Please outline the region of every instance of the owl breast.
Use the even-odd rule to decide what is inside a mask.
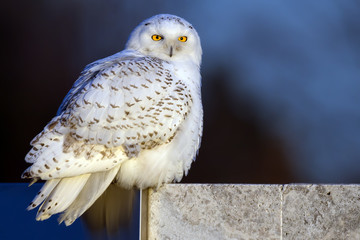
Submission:
[[[201,102],[200,85],[200,74],[197,67],[192,67],[186,64],[182,64],[166,63],[165,68],[170,69],[168,73],[173,80],[174,85],[169,92],[167,97],[164,97],[164,102],[160,102],[161,107],[154,111],[156,117],[155,122],[159,119],[172,119],[169,121],[163,122],[159,122],[157,127],[158,134],[171,136],[167,140],[151,148],[146,148],[139,152],[137,156],[123,163],[116,179],[119,184],[124,187],[129,187],[136,186],[140,188],[144,188],[152,186],[158,186],[162,183],[176,181],[180,181],[185,173],[186,176],[191,164],[195,157],[200,144],[202,132],[202,127],[203,111]],[[168,113],[172,117],[163,115]]]

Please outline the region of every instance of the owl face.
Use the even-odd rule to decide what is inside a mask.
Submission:
[[[202,52],[201,48],[200,39],[196,31],[190,23],[179,17],[173,15],[161,14],[153,17],[144,21],[135,28],[127,42],[126,49],[132,49],[141,52],[142,54],[159,58],[170,61],[193,61],[195,64],[200,65]]]

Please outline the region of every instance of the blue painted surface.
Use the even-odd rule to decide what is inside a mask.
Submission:
[[[71,226],[67,227],[63,224],[58,225],[57,216],[53,216],[49,219],[45,221],[36,221],[35,218],[37,210],[27,211],[26,208],[33,198],[41,188],[42,184],[35,184],[29,188],[27,184],[19,183],[0,183],[1,214],[0,223],[0,240],[21,239],[36,239],[40,240],[45,239],[75,239],[79,240],[84,239],[105,239],[102,237],[93,237],[87,230],[81,219],[77,219]],[[134,211],[134,222],[129,230],[130,231],[120,233],[121,237],[117,236],[109,239],[138,239],[138,222],[139,210],[137,207]]]

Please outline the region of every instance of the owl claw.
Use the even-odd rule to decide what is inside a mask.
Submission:
[[[35,179],[34,177],[28,186],[29,188],[31,186],[39,180],[39,178],[35,177]]]
[[[21,176],[22,179],[32,178],[32,175],[30,173],[30,171],[29,173],[26,169],[23,174]]]

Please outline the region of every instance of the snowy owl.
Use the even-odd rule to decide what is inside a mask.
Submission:
[[[202,51],[199,37],[193,26],[182,18],[172,15],[160,14],[143,21],[132,32],[123,51],[89,64],[80,75],[63,101],[56,115],[31,142],[32,148],[25,158],[26,162],[33,164],[23,173],[22,178],[41,179],[46,181],[38,194],[30,204],[28,210],[33,209],[40,205],[36,220],[46,220],[53,214],[62,213],[59,219],[60,223],[64,221],[66,225],[70,225],[90,207],[101,195],[112,184],[128,189],[136,187],[142,189],[150,187],[158,187],[164,183],[179,181],[186,175],[197,153],[201,139],[203,114],[200,89],[201,85],[200,67]]]

